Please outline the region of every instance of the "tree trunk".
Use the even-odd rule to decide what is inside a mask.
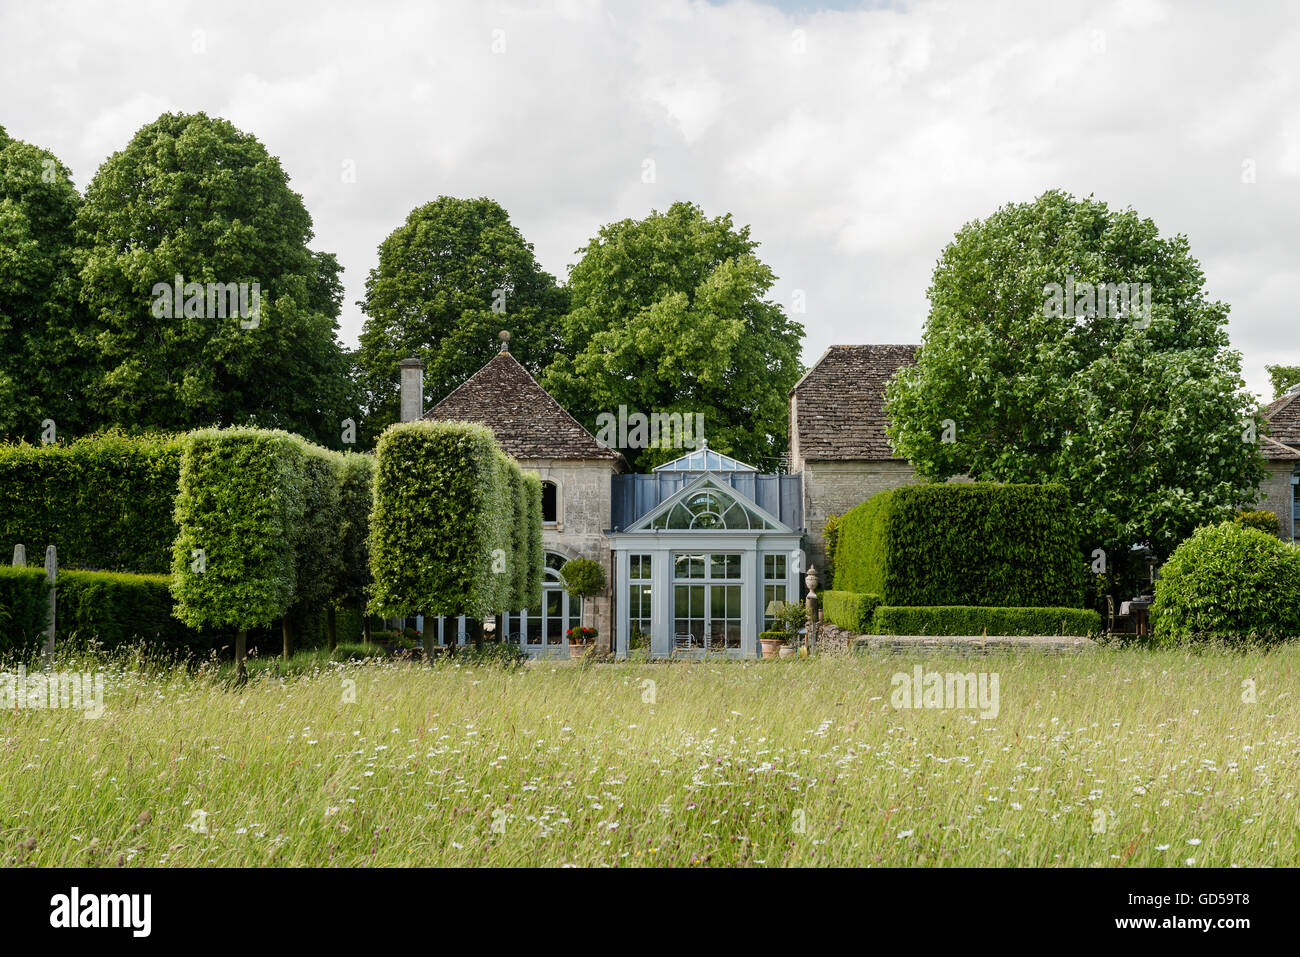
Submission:
[[[327,609],[327,627],[328,649],[332,654],[337,646],[337,633],[336,608],[331,604]]]
[[[361,609],[363,626],[362,630],[363,634],[363,643],[367,645],[371,645],[371,630],[370,617],[364,606]]]
[[[292,647],[293,643],[291,625],[289,617],[287,614],[282,618],[282,656],[286,661],[292,656]]]
[[[247,680],[246,658],[247,648],[247,630],[242,628],[237,631],[235,650],[236,666],[236,685],[243,685]]]

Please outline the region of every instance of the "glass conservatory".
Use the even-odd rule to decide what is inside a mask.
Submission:
[[[800,599],[799,583],[803,570],[798,476],[759,476],[754,468],[705,448],[658,468],[653,476],[620,476],[614,492],[615,527],[609,534],[614,560],[616,597],[615,650],[620,657],[637,650],[656,657],[717,655],[754,658],[758,653],[758,634],[770,625],[774,602]]]

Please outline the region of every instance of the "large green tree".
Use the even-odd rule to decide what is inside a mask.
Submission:
[[[516,359],[536,376],[551,361],[559,345],[559,320],[565,309],[565,296],[553,277],[540,268],[528,243],[499,204],[489,198],[465,199],[443,196],[417,208],[379,246],[379,263],[368,275],[365,297],[359,304],[367,316],[356,358],[359,379],[369,400],[366,432],[373,437],[399,417],[398,362],[412,356],[423,359],[426,406],[442,399],[491,359],[498,347],[497,333],[504,328],[512,333],[510,348]]]
[[[1084,545],[1122,559],[1134,544],[1147,544],[1164,556],[1200,525],[1224,517],[1257,495],[1263,468],[1255,440],[1261,422],[1240,374],[1240,355],[1228,348],[1226,304],[1206,300],[1203,275],[1183,236],[1161,237],[1152,220],[1052,190],[1030,203],[1008,205],[963,227],[938,260],[929,294],[931,307],[917,364],[899,373],[887,389],[893,445],[925,475],[938,480],[965,473],[976,479],[1024,482],[1063,482],[1072,492]],[[1139,292],[1126,311],[1121,299],[1095,293],[1095,286],[1137,284]]]
[[[85,324],[85,310],[77,302],[77,282],[73,260],[74,223],[81,201],[67,168],[48,152],[8,136],[0,126],[0,436],[37,441],[44,431],[40,424],[48,419],[55,423],[56,432],[77,433],[94,423],[94,410],[86,405],[82,391],[93,370],[92,361],[77,347],[76,334]]]
[[[116,426],[178,429],[210,424],[245,424],[288,429],[337,448],[343,419],[359,414],[349,398],[348,358],[336,336],[342,290],[336,257],[309,249],[313,224],[300,195],[293,191],[281,163],[260,142],[224,120],[200,114],[165,114],[139,131],[125,149],[108,157],[90,184],[76,223],[82,294],[93,315],[92,345],[102,369],[87,398]],[[234,316],[206,284],[246,284],[248,313],[252,313],[252,283],[261,288],[257,315]],[[182,302],[162,303],[158,292],[180,276]]]
[[[694,204],[679,202],[642,220],[625,220],[606,226],[590,241],[568,277],[571,308],[564,319],[565,350],[545,373],[543,385],[594,433],[601,413],[617,416],[620,404],[631,413],[702,415],[708,445],[762,468],[774,468],[782,461],[787,439],[787,395],[800,376],[802,325],[786,316],[780,306],[766,298],[776,277],[756,256],[748,226],[736,228],[729,214],[711,220]],[[621,448],[636,467],[644,469],[682,454],[679,448]]]
[[[1280,398],[1290,388],[1300,382],[1300,366],[1272,365],[1266,365],[1265,368],[1269,375],[1274,394],[1273,399]]]

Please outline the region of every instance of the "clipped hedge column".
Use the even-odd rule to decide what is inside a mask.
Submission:
[[[526,533],[526,552],[524,576],[525,582],[520,608],[541,610],[543,602],[543,591],[542,584],[545,572],[545,554],[542,533],[542,483],[539,475],[532,472],[523,472]]]
[[[177,603],[175,615],[191,627],[232,627],[237,630],[236,663],[239,680],[244,680],[247,630],[283,617],[293,602],[297,585],[296,548],[306,511],[304,442],[286,432],[241,428],[200,430],[190,434],[183,451],[175,516],[180,531],[174,543],[171,589]]]
[[[510,471],[490,431],[477,423],[421,421],[396,424],[385,431],[377,444],[374,498],[369,545],[373,580],[370,610],[382,615],[468,615],[481,620],[502,610],[509,601],[509,563],[510,525],[515,513],[503,484]]]
[[[292,655],[292,624],[326,607],[334,595],[343,572],[343,554],[338,544],[343,518],[340,502],[342,455],[298,439],[302,447],[304,518],[295,530],[295,598],[292,606],[282,619],[283,656],[287,659]]]
[[[338,463],[340,483],[340,525],[338,531],[338,546],[342,561],[342,568],[331,600],[327,608],[327,628],[329,647],[332,652],[337,642],[335,619],[336,608],[359,608],[362,614],[364,639],[369,643],[369,616],[364,613],[372,579],[371,575],[368,542],[373,495],[375,460],[373,455],[345,452]]]

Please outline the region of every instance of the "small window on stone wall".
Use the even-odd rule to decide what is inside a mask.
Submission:
[[[542,518],[543,524],[556,524],[558,520],[558,510],[557,487],[554,482],[542,481]]]

